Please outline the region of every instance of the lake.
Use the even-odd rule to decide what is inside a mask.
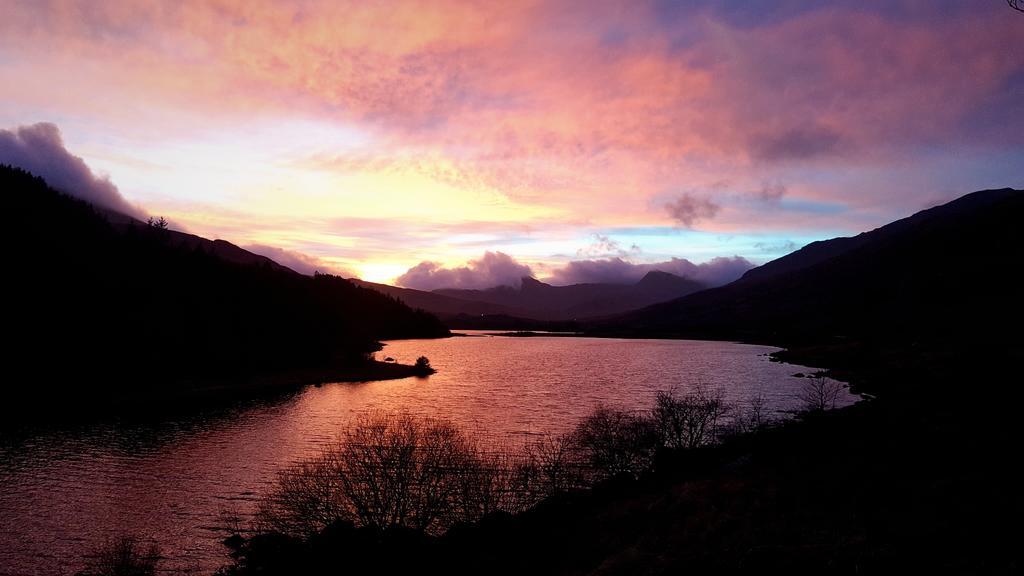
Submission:
[[[166,558],[161,567],[169,573],[209,573],[229,560],[220,542],[234,526],[246,524],[260,495],[266,492],[281,469],[328,446],[354,416],[371,410],[402,411],[448,418],[481,437],[514,444],[538,434],[565,432],[599,404],[633,411],[649,408],[657,391],[674,389],[683,392],[700,383],[721,391],[728,400],[741,403],[760,393],[771,409],[781,412],[799,406],[796,394],[805,381],[792,375],[809,369],[770,361],[767,355],[777,348],[722,342],[671,340],[628,340],[546,336],[523,338],[475,335],[466,337],[390,342],[378,357],[390,356],[406,364],[425,354],[438,372],[428,378],[310,386],[289,394],[156,421],[103,421],[68,428],[35,430],[0,439],[0,575],[69,574],[80,568],[83,555],[105,541],[128,533],[157,540]]]

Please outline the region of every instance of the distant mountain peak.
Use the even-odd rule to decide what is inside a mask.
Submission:
[[[675,293],[679,291],[679,294],[693,292],[704,288],[705,286],[695,280],[664,271],[656,270],[652,270],[645,275],[636,285],[640,289]]]
[[[648,272],[640,279],[639,284],[660,283],[666,281],[682,280],[684,278],[675,274],[659,270],[652,270]]]
[[[557,321],[603,316],[641,308],[656,303],[680,297],[705,288],[698,282],[669,273],[651,272],[643,279],[635,283],[583,283],[567,285],[552,285],[530,276],[523,276],[518,287],[504,285],[482,290],[458,289],[440,289],[432,291],[433,294],[460,300],[497,306],[510,311],[512,315],[536,320]]]
[[[529,276],[524,276],[521,280],[520,290],[537,289],[547,288],[551,286],[534,278]]]

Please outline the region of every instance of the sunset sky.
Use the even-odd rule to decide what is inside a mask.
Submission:
[[[560,282],[631,279],[654,263],[676,271],[711,261],[724,268],[761,263],[817,239],[860,232],[977,189],[1024,185],[1024,17],[1001,0],[916,1],[466,2],[215,1],[63,2],[0,0],[0,162],[20,157],[40,162],[36,146],[64,147],[144,214],[166,216],[175,226],[210,238],[223,238],[292,264],[429,289],[447,284],[481,288],[529,273]]]

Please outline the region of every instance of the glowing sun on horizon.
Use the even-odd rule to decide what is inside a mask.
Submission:
[[[359,264],[356,270],[359,278],[365,281],[379,283],[394,284],[395,279],[403,274],[408,270],[409,266],[396,263],[369,262]]]

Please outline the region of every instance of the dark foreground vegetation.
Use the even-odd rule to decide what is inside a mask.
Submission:
[[[637,478],[651,470],[657,453],[666,449],[696,448],[711,444],[728,431],[748,430],[765,420],[758,401],[751,404],[758,410],[743,413],[732,409],[718,396],[702,388],[684,396],[662,392],[650,414],[633,414],[602,407],[583,420],[571,433],[558,436],[542,436],[522,447],[505,448],[473,439],[448,421],[402,415],[377,414],[364,416],[346,431],[340,443],[319,457],[299,464],[281,475],[277,489],[261,504],[258,529],[300,537],[312,536],[339,520],[361,527],[380,529],[399,528],[430,535],[441,535],[454,525],[479,521],[493,512],[516,513],[527,510],[547,497],[592,486],[597,482],[620,475]]]
[[[20,170],[0,166],[0,187],[9,206],[3,232],[8,252],[4,330],[6,337],[3,417],[51,415],[62,408],[77,411],[106,406],[115,401],[149,404],[216,383],[220,387],[298,383],[318,375],[337,377],[369,370],[367,360],[383,338],[448,336],[448,330],[433,316],[409,308],[397,300],[331,275],[304,276],[221,241],[214,242],[167,229],[165,222],[140,223],[118,214],[100,212],[88,204],[49,188],[44,181]]]
[[[974,417],[983,404],[922,400],[912,409],[876,399],[845,409],[827,411],[833,381],[814,379],[805,387],[806,410],[795,420],[780,422],[766,416],[757,398],[738,408],[703,390],[686,395],[661,394],[650,412],[637,415],[601,408],[564,436],[542,437],[519,449],[487,449],[444,421],[385,415],[368,416],[351,428],[333,450],[283,473],[276,491],[262,502],[256,534],[227,539],[235,561],[220,572],[225,575],[354,573],[544,574],[807,573],[1010,573],[1020,568],[1018,519],[1024,499],[1016,488],[1007,437],[1015,425]]]

